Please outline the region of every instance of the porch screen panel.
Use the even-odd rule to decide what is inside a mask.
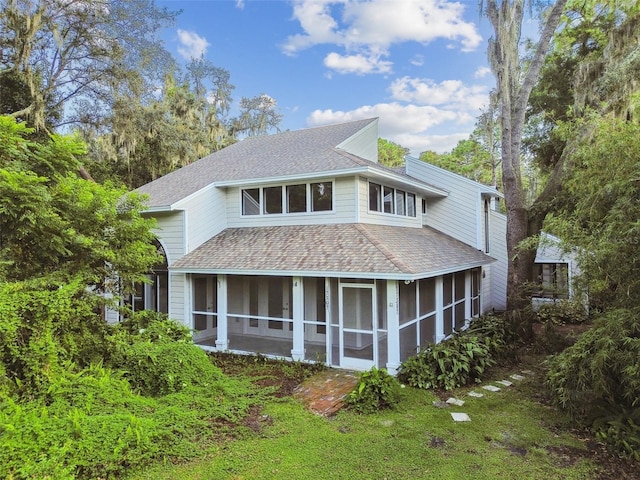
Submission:
[[[416,283],[414,282],[407,283],[403,282],[399,282],[399,320],[401,325],[405,324],[416,318],[417,309],[416,300]]]
[[[428,344],[435,343],[436,339],[435,338],[436,331],[435,326],[436,319],[435,315],[430,315],[420,321],[419,325],[420,343],[420,349],[423,350],[427,347]]]
[[[435,297],[435,279],[432,278],[428,279],[423,279],[419,280],[419,315],[423,316],[431,312],[435,311],[436,306]]]
[[[474,318],[480,314],[480,291],[481,269],[477,268],[471,271],[471,293],[472,299],[471,310],[471,314]]]
[[[400,361],[403,362],[409,358],[416,355],[417,351],[417,323],[412,323],[400,329]]]
[[[460,329],[464,326],[466,318],[465,317],[465,307],[466,287],[465,280],[466,276],[465,272],[456,272],[454,279],[454,286],[455,302],[454,313],[455,317],[454,324],[456,330]]]
[[[443,275],[443,331],[446,336],[450,335],[453,330],[453,274]]]

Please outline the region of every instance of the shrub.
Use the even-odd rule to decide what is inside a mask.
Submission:
[[[144,395],[159,396],[177,392],[189,387],[200,386],[218,388],[222,379],[221,370],[213,364],[204,351],[193,343],[189,329],[169,319],[166,315],[148,311],[143,311],[133,315],[128,319],[112,327],[112,333],[108,338],[109,347],[106,365],[112,368],[124,371],[124,376],[129,382],[134,390]]]
[[[401,365],[398,378],[411,386],[424,389],[441,388],[449,390],[463,386],[474,380],[478,381],[488,368],[496,364],[496,358],[505,351],[510,333],[504,323],[498,317],[488,316],[474,321],[466,331],[456,332],[448,339],[438,344],[430,344],[415,356],[408,359]]]
[[[580,324],[588,321],[588,313],[584,306],[580,302],[565,300],[541,305],[536,313],[537,321],[544,324],[560,325],[571,324]]]
[[[597,435],[615,449],[640,459],[640,424],[638,410],[640,403],[640,312],[636,310],[618,309],[607,313],[594,322],[594,326],[580,337],[576,343],[548,361],[549,369],[546,383],[554,403],[577,419],[593,427]]]
[[[360,413],[372,413],[381,409],[394,408],[400,400],[400,384],[396,378],[392,376],[384,369],[378,369],[374,366],[371,370],[362,373],[357,387],[347,396],[346,403]]]

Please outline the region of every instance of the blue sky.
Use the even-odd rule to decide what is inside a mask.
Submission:
[[[479,16],[477,0],[450,1],[438,0],[318,0],[271,1],[258,0],[156,0],[159,6],[182,11],[175,25],[162,34],[167,48],[181,61],[201,55],[230,72],[235,104],[243,97],[266,94],[276,100],[278,111],[284,115],[282,128],[290,130],[379,116],[380,136],[409,148],[416,155],[425,150],[448,151],[470,134],[495,82],[488,68],[486,50],[491,28],[487,19]]]

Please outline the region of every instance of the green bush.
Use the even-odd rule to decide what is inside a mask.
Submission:
[[[542,304],[536,313],[536,318],[538,322],[545,324],[559,325],[572,324],[580,324],[588,321],[588,313],[584,306],[580,302],[565,300],[552,303]]]
[[[441,388],[449,390],[463,386],[472,381],[479,381],[487,369],[496,363],[496,358],[504,352],[507,346],[507,339],[510,335],[506,326],[498,317],[489,316],[474,320],[466,331],[456,332],[448,339],[438,344],[430,344],[415,356],[408,359],[401,365],[398,376],[400,380],[411,386],[424,389]]]
[[[124,376],[129,382],[134,390],[144,395],[157,396],[178,392],[186,388],[197,386],[207,387],[215,390],[222,379],[221,370],[213,364],[204,351],[193,343],[189,329],[169,319],[164,315],[153,312],[141,312],[113,327],[113,333],[108,339],[110,344],[107,365],[112,368],[124,371]]]
[[[548,361],[549,369],[546,384],[554,403],[575,418],[593,427],[597,436],[619,451],[640,459],[640,424],[638,410],[640,406],[640,314],[638,310],[619,309],[606,313],[595,321],[593,327],[583,334],[576,343]]]
[[[358,385],[346,398],[346,403],[355,410],[361,413],[372,413],[382,409],[390,408],[394,408],[400,400],[400,390],[401,386],[397,379],[389,374],[385,369],[378,369],[374,366],[372,369],[361,374]]]

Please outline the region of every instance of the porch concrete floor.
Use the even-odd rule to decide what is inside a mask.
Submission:
[[[359,375],[354,372],[343,370],[327,369],[307,379],[294,390],[294,397],[302,400],[307,409],[319,415],[327,417],[333,415],[344,406],[344,398],[358,385]]]

